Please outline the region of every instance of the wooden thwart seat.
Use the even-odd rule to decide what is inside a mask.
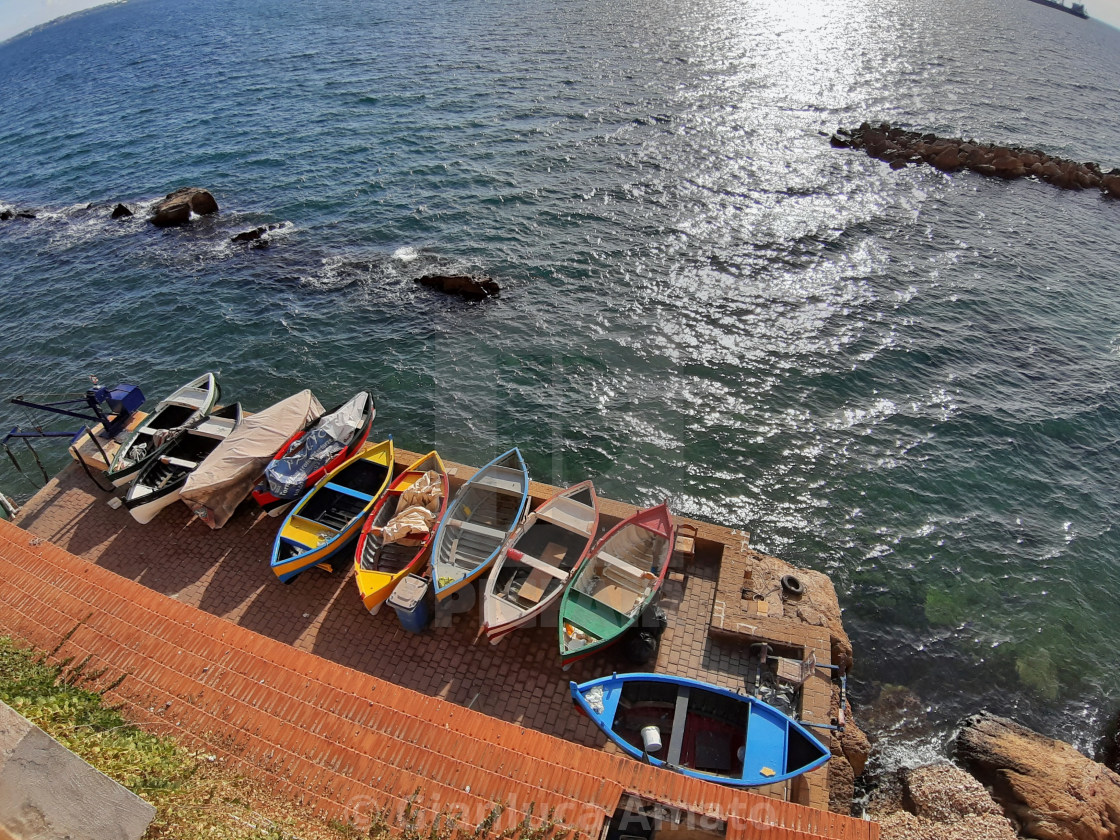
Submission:
[[[469,532],[499,540],[503,540],[507,536],[507,532],[487,526],[468,521],[460,520],[450,520],[449,525],[462,531]]]
[[[194,470],[198,466],[197,462],[170,456],[162,456],[160,459],[161,462],[168,465],[190,470]]]
[[[626,574],[638,580],[649,577],[650,573],[644,571],[621,559],[602,551],[597,554],[595,559],[603,561],[606,565],[614,567]]]

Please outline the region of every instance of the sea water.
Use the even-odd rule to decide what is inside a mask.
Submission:
[[[832,577],[857,651],[852,692],[865,710],[885,684],[907,687],[929,720],[915,742],[938,742],[962,715],[986,707],[1091,750],[1118,693],[1120,466],[1120,202],[1027,180],[1006,182],[918,167],[896,171],[857,152],[830,148],[827,134],[869,119],[1120,166],[1120,31],[1018,0],[707,0],[510,0],[329,0],[294,2],[132,0],[94,10],[0,45],[0,209],[31,210],[37,218],[0,223],[0,355],[8,394],[83,391],[90,375],[138,384],[155,399],[204,370],[220,370],[225,394],[253,411],[308,385],[328,405],[370,388],[379,404],[374,437],[393,434],[398,445],[477,465],[518,444],[537,480],[563,484],[591,477],[604,495],[643,505],[669,498],[675,512],[751,531],[751,546]],[[143,219],[155,199],[188,184],[210,189],[222,210],[181,229],[157,230]],[[502,284],[501,299],[467,304],[413,284],[429,273],[487,272]],[[25,476],[0,460],[0,490],[24,499],[35,490],[33,461],[17,446]],[[275,224],[264,249],[230,242],[234,233]],[[50,472],[66,464],[63,446],[38,446]],[[108,218],[117,201],[138,211],[130,220]],[[27,419],[11,406],[0,412],[9,425]]]

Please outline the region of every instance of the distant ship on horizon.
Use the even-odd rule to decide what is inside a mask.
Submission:
[[[1083,3],[1074,3],[1070,6],[1066,6],[1061,0],[1030,0],[1034,2],[1052,8],[1060,10],[1083,19],[1089,19]]]

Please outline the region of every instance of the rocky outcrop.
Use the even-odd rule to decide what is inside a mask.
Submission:
[[[982,175],[1007,179],[1034,177],[1058,187],[1071,190],[1098,189],[1107,196],[1120,198],[1120,169],[1114,169],[1105,175],[1095,163],[1081,163],[1049,155],[1039,150],[1010,146],[987,145],[959,138],[940,138],[932,134],[922,134],[883,123],[876,128],[865,122],[857,129],[840,128],[830,139],[832,147],[861,149],[871,156],[888,163],[892,169],[901,169],[912,163],[925,163],[947,173],[967,169]]]
[[[1016,840],[1017,835],[1010,821],[1002,815],[999,807],[979,782],[964,771],[947,762],[899,771],[900,807],[888,812],[875,812],[870,815],[879,822],[881,840]]]
[[[113,209],[111,213],[111,218],[115,220],[115,219],[132,217],[134,215],[133,211],[124,204],[118,203]]]
[[[480,276],[468,275],[446,275],[430,274],[415,279],[416,283],[450,294],[458,295],[467,299],[478,300],[498,296],[500,292],[500,287],[494,279],[484,275]]]
[[[956,742],[956,756],[972,774],[990,789],[993,797],[1019,826],[1023,835],[1043,840],[1114,840],[1120,836],[1120,775],[1084,756],[1070,745],[1041,735],[1010,720],[984,713],[966,719]]]
[[[17,219],[36,219],[36,214],[26,211],[4,210],[0,212],[0,221],[7,221]]]
[[[169,194],[154,206],[152,215],[148,221],[159,227],[166,227],[182,225],[189,222],[191,214],[202,215],[217,213],[219,208],[213,196],[204,189],[190,187],[177,190]]]
[[[230,242],[239,243],[255,243],[259,246],[267,244],[266,234],[270,231],[278,229],[283,226],[277,223],[259,227],[237,234],[231,238]]]

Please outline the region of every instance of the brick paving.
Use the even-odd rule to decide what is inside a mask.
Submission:
[[[371,617],[362,607],[345,558],[332,575],[313,568],[285,587],[269,571],[270,548],[280,520],[265,516],[248,501],[222,530],[212,531],[180,504],[172,505],[148,526],[137,525],[123,508],[113,510],[106,502],[112,497],[96,490],[78,466],[73,464],[48,484],[22,511],[16,524],[35,535],[143,587],[300,651],[386,682],[575,744],[611,752],[615,749],[592,723],[572,710],[568,680],[581,682],[613,671],[636,671],[618,649],[576,663],[566,674],[559,667],[555,626],[520,630],[496,647],[478,637],[478,607],[471,589],[448,610],[438,613],[430,631],[419,635],[402,630],[392,609]],[[670,617],[655,666],[647,669],[697,678],[733,689],[741,689],[750,670],[745,644],[709,634],[723,565],[734,548],[746,549],[747,537],[701,522],[696,559],[687,576],[675,575],[666,584],[661,603]],[[827,807],[827,765],[790,786],[761,792],[822,808]],[[608,527],[633,511],[630,506],[604,499],[602,528]],[[828,662],[828,634],[823,639],[806,637],[822,662]],[[453,489],[473,473],[472,467],[454,465]],[[813,694],[814,711],[818,720],[827,714],[827,700]],[[530,490],[536,500],[550,496],[554,489],[535,483]],[[414,459],[414,453],[397,452],[398,468]]]

